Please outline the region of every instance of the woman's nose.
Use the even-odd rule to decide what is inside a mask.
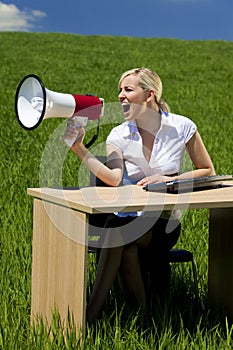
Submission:
[[[118,95],[119,100],[123,99],[125,96],[123,90],[121,90]]]

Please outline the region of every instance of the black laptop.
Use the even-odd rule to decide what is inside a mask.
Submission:
[[[176,180],[165,182],[161,182],[147,185],[142,188],[147,191],[157,192],[178,193],[176,192],[190,191],[201,190],[213,188],[222,187],[224,182],[224,181],[229,180],[227,181],[233,180],[233,175],[216,175],[212,176],[206,176],[195,178],[191,178],[180,180]]]

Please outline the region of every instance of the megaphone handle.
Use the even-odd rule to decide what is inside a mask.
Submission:
[[[81,136],[80,134],[80,128],[83,128],[87,123],[88,119],[85,117],[77,116],[73,116],[75,117],[69,118],[68,124],[69,122],[69,128],[73,130],[74,134],[74,136],[72,137],[64,137],[63,139],[66,144],[70,149],[77,139],[83,136],[81,132]]]
[[[86,148],[90,148],[94,143],[97,139],[99,134],[100,124],[100,118],[98,118],[98,123],[96,133],[88,143],[86,144],[85,145]],[[73,144],[74,144],[77,139],[78,135],[77,135],[73,138],[64,138],[64,141],[69,148],[71,148]]]
[[[66,145],[70,148],[72,147],[76,140],[76,138],[71,138],[73,139],[69,138],[63,138],[64,141]]]

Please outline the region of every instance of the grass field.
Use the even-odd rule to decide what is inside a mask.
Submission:
[[[104,117],[97,145],[93,147],[93,153],[98,152],[102,147],[107,134],[112,126],[112,111],[117,100],[117,84],[120,74],[125,70],[133,67],[144,66],[156,70],[162,78],[164,86],[164,98],[170,106],[173,112],[188,116],[196,123],[211,156],[218,174],[232,174],[233,124],[233,111],[232,107],[233,95],[233,43],[220,41],[185,41],[170,39],[142,39],[126,37],[88,36],[36,33],[1,33],[0,34],[0,140],[1,144],[0,161],[1,186],[0,272],[0,349],[77,349],[79,341],[72,332],[68,334],[66,344],[56,316],[52,327],[53,339],[48,334],[42,324],[34,330],[30,326],[31,254],[32,230],[32,199],[26,193],[27,187],[38,187],[42,184],[54,185],[58,182],[66,186],[76,185],[81,178],[78,161],[74,155],[64,150],[64,146],[59,137],[65,120],[53,119],[44,121],[37,130],[27,132],[21,128],[16,120],[14,109],[14,98],[17,86],[23,77],[30,73],[38,74],[44,82],[47,88],[55,91],[81,94],[92,93],[104,98],[108,108]],[[153,316],[148,327],[142,328],[137,314],[130,312],[120,299],[116,301],[114,292],[109,296],[105,311],[97,323],[88,327],[84,335],[83,349],[220,349],[225,350],[233,348],[232,335],[233,329],[222,316],[213,310],[206,309],[204,313],[198,311],[193,300],[192,283],[189,265],[172,269],[172,287],[171,292],[165,303],[155,302],[152,306]],[[208,230],[208,212],[204,210],[193,210],[184,213],[182,231],[178,246],[192,250],[196,258],[198,269],[198,277],[201,297],[205,301],[207,296]],[[95,271],[94,258],[90,255],[89,260],[88,292],[90,290]],[[94,124],[88,128],[87,138],[92,137]],[[62,161],[62,168],[56,168],[56,158],[59,166]]]

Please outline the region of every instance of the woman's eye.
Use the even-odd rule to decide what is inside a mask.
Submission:
[[[125,88],[121,88],[118,90],[119,92],[118,91],[119,95],[122,91],[125,92],[123,91],[127,92],[131,92],[134,90],[132,88],[126,87]]]

